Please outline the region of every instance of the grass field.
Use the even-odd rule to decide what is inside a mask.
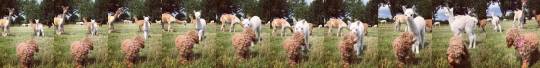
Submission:
[[[236,61],[234,53],[234,49],[231,42],[231,37],[234,33],[220,31],[218,24],[208,24],[206,38],[194,48],[196,59],[190,63],[182,65],[178,64],[178,53],[175,47],[174,42],[175,37],[182,34],[190,30],[195,30],[194,24],[188,24],[187,26],[176,24],[174,26],[175,32],[162,32],[159,24],[152,24],[151,29],[151,37],[145,41],[145,48],[140,52],[141,60],[136,63],[135,67],[146,68],[165,67],[163,68],[195,68],[221,67],[244,68],[263,68],[274,67],[281,68],[288,67],[285,51],[282,47],[282,41],[291,35],[291,32],[286,31],[286,36],[281,37],[277,34],[272,34],[268,25],[264,25],[262,35],[263,41],[252,47],[252,57],[244,61]],[[86,29],[79,25],[66,25],[66,34],[62,35],[54,35],[52,28],[46,28],[45,37],[35,37],[39,42],[40,51],[33,57],[37,60],[35,66],[39,68],[73,68],[74,64],[69,50],[71,42],[79,40],[86,36]],[[507,48],[504,41],[505,32],[494,32],[491,25],[487,25],[486,33],[477,28],[478,42],[478,47],[469,51],[473,67],[495,67],[514,68],[520,65],[516,52],[513,48]],[[120,49],[121,43],[124,39],[132,38],[137,35],[141,34],[138,30],[137,26],[133,24],[118,24],[114,26],[119,30],[115,33],[105,33],[108,27],[104,25],[100,28],[98,36],[94,36],[93,39],[95,48],[90,53],[90,61],[87,66],[90,68],[122,68],[126,66],[123,63],[123,54]],[[378,25],[380,27],[370,27],[367,37],[364,38],[364,42],[367,47],[358,63],[353,64],[353,67],[372,68],[376,67],[383,68],[396,68],[397,61],[392,50],[391,42],[398,36],[399,32],[395,32],[392,24],[383,23]],[[304,68],[330,68],[341,67],[339,51],[337,47],[342,37],[326,34],[327,28],[314,28],[313,34],[309,40],[312,47],[306,58],[298,66]],[[446,56],[446,48],[451,35],[448,25],[443,24],[441,27],[434,27],[433,33],[427,33],[426,38],[426,47],[421,49],[420,54],[417,54],[418,63],[407,66],[415,68],[444,68],[448,67]],[[31,31],[29,27],[11,26],[11,35],[7,37],[0,37],[0,62],[1,68],[15,68],[19,67],[15,50],[16,44],[32,38]],[[536,22],[528,21],[526,31],[539,33]],[[503,31],[511,26],[510,21],[503,21]],[[241,27],[236,26],[236,33],[241,32]],[[537,63],[533,67],[539,67]],[[343,33],[349,32],[344,30]]]

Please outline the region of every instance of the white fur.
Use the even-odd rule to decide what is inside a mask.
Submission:
[[[502,32],[501,25],[500,24],[499,17],[497,16],[493,13],[491,13],[492,18],[491,21],[492,25],[493,23],[494,29],[494,30],[498,32]]]
[[[40,37],[44,36],[44,35],[43,31],[44,33],[43,24],[39,23],[39,20],[37,19],[35,19],[35,23],[36,27],[35,26],[36,31],[35,29],[36,35],[37,36],[42,36]]]
[[[355,33],[358,40],[357,41],[357,42],[354,47],[357,56],[361,56],[362,54],[361,50],[362,51],[364,50],[363,41],[364,36],[365,32],[364,34],[365,29],[364,28],[364,24],[360,21],[356,21],[351,23],[349,20],[350,25],[349,23],[348,27],[349,29],[350,30]]]
[[[95,35],[93,36],[97,35],[98,25],[97,23],[93,18],[90,23],[91,25],[91,35]]]
[[[148,39],[149,35],[149,31],[150,25],[149,17],[148,16],[144,16],[143,30],[144,39],[146,39],[144,40]]]
[[[462,33],[464,32],[468,34],[469,40],[469,48],[475,48],[476,46],[476,36],[475,31],[476,25],[478,21],[477,19],[468,15],[460,15],[454,16],[452,7],[451,9],[446,8],[447,10],[445,11],[447,11],[446,15],[450,17],[449,18],[448,20],[452,31],[454,36],[461,36],[461,32]]]
[[[519,24],[518,26],[519,28],[523,28],[525,21],[524,23],[525,18],[523,14],[523,10],[517,10],[515,11],[514,12],[514,19],[512,23],[513,23],[513,26],[515,26],[515,24]],[[516,22],[517,20],[517,23]]]
[[[414,53],[418,54],[419,52],[420,47],[424,47],[424,45],[425,39],[424,41],[425,33],[425,29],[426,31],[425,27],[426,23],[423,17],[419,16],[418,16],[414,18],[413,19],[413,14],[415,14],[414,10],[414,6],[413,8],[405,8],[403,5],[403,9],[405,14],[408,18],[409,20],[408,25],[409,23],[409,31],[413,32],[415,36],[415,40],[416,39],[414,44],[413,45],[412,49]]]
[[[307,21],[305,20],[301,20],[299,21],[295,21],[293,26],[293,30],[294,32],[292,33],[297,32],[301,32],[303,33],[305,46],[302,46],[301,49],[302,50],[305,52],[307,52],[311,46],[310,47],[309,41],[309,37],[311,33],[310,30],[311,30],[310,27],[311,27]]]
[[[262,25],[262,21],[261,21],[260,17],[256,16],[254,16],[250,18],[249,21],[254,24],[252,24],[253,30],[254,30],[256,34],[257,40],[262,40],[262,38],[260,34],[261,34],[262,30],[261,25]]]

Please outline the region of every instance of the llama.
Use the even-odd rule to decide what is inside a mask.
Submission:
[[[301,32],[303,35],[304,43],[305,45],[301,47],[301,50],[305,52],[302,53],[307,53],[311,47],[309,41],[309,36],[311,35],[312,31],[310,22],[309,24],[306,20],[299,20],[301,21],[296,21],[293,27],[294,28],[293,33],[296,32]]]
[[[164,12],[161,16],[161,18],[162,22],[165,22],[163,23],[161,23],[162,28],[164,31],[168,31],[169,32],[174,31],[174,29],[172,29],[172,25],[170,25],[174,22],[181,23],[179,24],[184,24],[184,28],[185,27],[187,22],[184,20],[178,20],[172,15],[176,15],[177,14],[172,14],[169,12]]]
[[[90,35],[95,36],[97,35],[98,27],[98,23],[94,20],[96,19],[92,19],[89,21],[86,19],[88,18],[83,18],[84,24],[87,28],[88,32]]]
[[[192,60],[193,52],[192,50],[195,44],[198,44],[200,40],[198,37],[198,35],[196,31],[188,31],[186,34],[177,36],[175,41],[176,43],[176,48],[178,49],[179,53],[179,60],[180,64],[184,64],[190,62],[188,61]]]
[[[356,46],[357,43],[360,43],[358,42],[359,38],[357,36],[356,32],[352,31],[353,32],[350,32],[345,35],[340,43],[339,48],[341,56],[341,58],[343,65],[345,68],[349,68],[350,64],[354,62],[353,61],[356,59],[354,57],[359,54],[357,50],[356,53],[354,53],[357,47]]]
[[[477,24],[482,31],[483,32],[485,32],[485,27],[488,23],[487,19],[481,19],[478,23],[480,24]]]
[[[262,20],[259,18],[261,17],[255,16],[252,17],[248,20],[252,23],[252,27],[256,34],[256,37],[258,41],[262,40],[261,34],[262,30],[262,25],[261,27],[262,23]]]
[[[469,56],[468,49],[466,49],[466,47],[461,37],[457,36],[453,36],[450,40],[449,42],[449,46],[447,50],[447,56],[448,62],[452,68],[469,68],[471,67],[469,59],[468,60]]]
[[[416,38],[416,40],[414,44],[412,49],[414,52],[414,53],[418,54],[420,48],[425,46],[424,44],[425,40],[424,40],[426,29],[425,25],[426,22],[424,18],[420,16],[414,17],[413,16],[416,12],[413,10],[416,8],[407,8],[404,6],[402,6],[403,10],[405,14],[405,16],[407,16],[409,20],[408,21],[409,27],[409,31],[413,32]]]
[[[475,31],[476,25],[478,21],[477,19],[468,15],[460,15],[454,16],[453,12],[453,8],[447,9],[449,8],[445,8],[447,13],[445,15],[449,16],[449,17],[448,21],[451,23],[449,23],[454,36],[461,36],[461,33],[464,32],[468,34],[469,41],[468,48],[475,48],[476,46],[476,36]]]
[[[199,39],[199,40],[203,40],[206,36],[205,37],[206,25],[206,20],[200,17],[201,15],[201,11],[194,11],[195,19],[196,17],[196,21],[195,25],[196,23],[196,28]]]
[[[341,34],[341,29],[347,26],[347,24],[346,23],[342,21],[342,19],[335,18],[331,18],[326,22],[325,26],[328,27],[328,32],[326,33],[330,34],[332,32],[332,28],[337,28],[338,30],[339,31],[335,34],[338,36],[342,35]]]
[[[426,27],[425,27],[427,31],[431,33],[433,28],[433,23],[432,19],[427,19],[425,20],[426,24]]]
[[[140,36],[136,36],[135,38],[131,39],[127,39],[122,42],[122,48],[121,46],[122,51],[124,54],[124,63],[126,63],[128,68],[132,68],[134,63],[134,62],[138,60],[138,53],[142,50],[140,49],[144,48],[144,38]]]
[[[493,24],[494,28],[493,29],[498,32],[502,32],[502,30],[501,27],[502,29],[501,24],[499,20],[500,20],[499,17],[494,14],[495,13],[490,13],[492,17],[491,23]]]
[[[398,68],[404,68],[405,65],[414,62],[415,59],[414,58],[415,54],[413,53],[411,48],[413,45],[415,40],[414,35],[412,32],[402,32],[399,37],[395,38],[393,42],[393,50],[395,55],[398,60],[399,64],[398,63]]]
[[[355,34],[354,38],[355,36],[356,38],[357,39],[355,44],[354,45],[354,50],[356,51],[356,55],[359,56],[360,56],[364,53],[360,52],[364,50],[364,48],[363,39],[365,35],[366,31],[365,33],[366,29],[366,25],[365,27],[366,24],[364,24],[360,21],[356,21],[351,23],[348,25],[349,31],[350,29],[352,33],[356,33]]]
[[[304,36],[303,32],[294,32],[292,37],[287,38],[284,42],[283,45],[284,49],[286,49],[287,56],[288,58],[288,62],[290,66],[294,66],[299,63],[302,58],[302,56],[306,53],[302,53],[301,51],[302,47],[306,45],[304,42],[305,39],[303,38]]]
[[[279,27],[281,32],[280,31],[280,36],[283,36],[285,32],[285,28],[288,28],[291,32],[293,31],[290,24],[288,24],[290,23],[285,20],[287,19],[281,18],[275,18],[271,21],[268,22],[271,23],[272,35],[275,31],[275,29]]]
[[[33,23],[30,19],[29,21],[31,25],[31,27],[33,30],[35,35],[39,37],[43,37],[44,35],[44,31],[43,24],[39,23],[39,20],[37,19],[35,19]]]
[[[222,14],[220,18],[221,23],[222,21],[221,27],[221,31],[225,31],[224,30],[225,27],[223,27],[227,24],[231,24],[230,27],[229,32],[235,32],[234,27],[235,24],[240,22],[240,19],[234,15],[232,14]]]
[[[514,12],[514,18],[512,19],[514,19],[512,23],[514,23],[511,25],[516,26],[514,25],[519,24],[518,27],[519,28],[523,28],[523,27],[525,23],[525,17],[523,13],[524,13],[524,11],[520,9],[516,10]],[[516,22],[517,20],[517,24]]]
[[[84,66],[87,60],[88,55],[91,49],[92,51],[93,49],[93,44],[90,38],[86,37],[87,38],[84,38],[80,41],[76,41],[71,44],[71,54],[74,59],[76,68],[84,68]]]
[[[109,28],[108,33],[110,33],[114,31],[114,26],[113,22],[122,14],[124,13],[125,9],[123,8],[119,8],[113,13],[115,14],[108,15],[107,22],[107,24]]]
[[[39,53],[39,48],[36,41],[32,39],[31,40],[25,41],[21,43],[18,44],[16,48],[16,53],[18,57],[19,61],[19,65],[20,64],[22,68],[31,68],[34,61],[33,57],[38,51]]]
[[[402,14],[398,14],[395,16],[394,16],[393,20],[394,18],[394,23],[395,31],[398,32],[399,32],[401,28],[400,29],[401,24],[405,24],[408,25],[407,21],[408,22],[407,16],[406,16]]]
[[[535,18],[533,18],[537,21],[538,27],[539,29],[540,27],[540,13],[539,15],[535,15]]]
[[[150,24],[149,17],[147,16],[143,16],[143,20],[139,20],[135,17],[133,17],[134,21],[138,26],[139,27],[139,31],[142,31],[143,33],[144,39],[147,39],[149,36],[149,32]]]
[[[64,26],[65,20],[64,20],[66,16],[66,14],[69,8],[68,6],[62,6],[62,8],[63,12],[55,17],[54,18],[53,22],[54,20],[53,26],[55,26],[55,27],[56,31],[55,29],[57,35],[61,35],[64,31]]]
[[[13,16],[14,12],[14,8],[10,8],[6,9],[8,10],[8,16],[6,16],[1,19],[0,20],[0,26],[3,32],[2,31],[2,36],[4,36],[4,37],[8,35],[9,31],[9,26],[10,22],[14,19],[11,18],[15,18]]]

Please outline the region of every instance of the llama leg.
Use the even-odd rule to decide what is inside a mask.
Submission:
[[[223,31],[225,30],[223,30],[224,26],[225,23],[223,22],[222,21],[220,30]]]
[[[286,27],[281,27],[281,30],[280,35],[283,36],[284,36],[283,33],[285,32],[284,28]]]
[[[338,32],[335,34],[339,37],[341,34],[341,28],[338,27]]]
[[[236,32],[234,29],[234,27],[235,23],[231,23],[229,32]]]
[[[397,23],[394,23],[396,33],[397,32],[401,31],[399,29],[400,24],[399,26],[399,22],[395,22]]]

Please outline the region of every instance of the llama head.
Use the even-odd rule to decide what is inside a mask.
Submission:
[[[62,10],[64,14],[67,13],[67,12],[69,8],[68,6],[61,6]]]
[[[242,23],[244,28],[251,27],[252,23],[248,20],[250,19],[244,19],[240,22]]]
[[[149,16],[142,16],[144,17],[143,20],[145,21],[149,21]]]
[[[405,8],[404,11],[404,15],[408,16],[409,17],[414,17],[412,16],[416,13],[415,12],[413,8]]]
[[[91,19],[91,21],[89,21],[95,23],[96,22],[95,19]]]
[[[7,8],[8,12],[9,17],[10,16],[14,14],[15,9],[13,8]]]
[[[39,23],[39,19],[35,19],[34,21],[36,24]]]
[[[195,16],[195,18],[200,18],[201,12],[202,11],[193,11]]]
[[[304,26],[307,25],[304,23],[306,22],[302,20],[302,21],[295,22],[295,24],[293,26],[293,31],[296,32],[300,32],[305,30]]]

